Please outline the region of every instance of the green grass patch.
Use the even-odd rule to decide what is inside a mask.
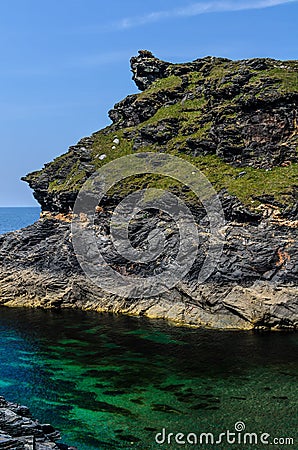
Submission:
[[[169,77],[165,78],[159,79],[152,83],[152,85],[143,92],[139,94],[138,93],[137,101],[148,97],[161,91],[169,91],[174,90],[180,87],[182,83],[182,81],[180,77],[175,75],[170,75]]]
[[[53,181],[49,183],[49,192],[60,191],[74,191],[79,190],[86,178],[86,172],[79,169],[79,161],[77,161],[72,167],[66,178],[62,180],[58,178]]]
[[[251,168],[252,167],[240,168],[234,168],[228,164],[224,163],[220,158],[214,155],[202,157],[193,158],[199,169],[200,168],[217,190],[226,188],[230,194],[235,195],[247,206],[252,206],[255,204],[254,197],[266,194],[274,196],[278,201],[286,203],[293,203],[291,186],[297,184],[298,176],[298,164],[293,164],[286,167],[276,167],[270,170]],[[244,171],[247,173],[239,178],[239,173]]]
[[[276,82],[273,88],[277,89],[280,92],[285,93],[294,92],[298,92],[298,74],[297,70],[291,70],[283,68],[277,67],[272,69],[264,71],[260,71],[255,74],[250,80],[250,84],[258,85],[262,86],[262,78],[270,78],[276,81]]]
[[[175,118],[175,119],[190,120],[201,115],[203,108],[206,103],[205,97],[200,97],[192,100],[180,101],[172,105],[167,105],[162,107],[149,119],[136,127],[138,129],[142,128],[147,125],[156,124],[161,120]]]
[[[179,135],[171,139],[167,145],[167,152],[185,159],[193,164],[203,172],[214,186],[217,191],[226,188],[230,194],[236,195],[244,204],[253,207],[257,204],[253,197],[266,194],[273,195],[277,200],[287,203],[292,203],[291,189],[298,181],[298,164],[293,164],[286,167],[276,167],[268,171],[251,167],[235,168],[213,155],[194,157],[183,153],[183,146],[187,140],[208,138],[210,129],[212,125],[212,117],[223,116],[226,122],[226,130],[233,130],[236,125],[237,109],[239,99],[252,94],[245,91],[230,100],[222,100],[211,105],[212,115],[207,117],[208,122],[203,122],[207,101],[203,95],[190,100],[180,101],[171,105],[162,106],[151,118],[135,127],[128,129],[113,131],[108,127],[98,132],[93,135],[94,141],[91,154],[92,159],[91,164],[97,169],[116,159],[133,153],[133,139],[128,139],[124,137],[126,131],[137,131],[148,125],[154,125],[165,119],[179,119],[180,128]],[[287,61],[280,63],[270,63],[270,69],[261,71],[251,70],[253,76],[248,82],[248,87],[260,88],[259,96],[274,92],[281,93],[298,92],[298,66],[296,62]],[[51,163],[51,172],[56,173],[58,177],[49,184],[49,191],[78,191],[86,178],[86,172],[82,168],[80,161],[72,160],[72,150],[56,159]],[[225,88],[233,83],[233,79],[223,80],[226,75],[235,76],[240,66],[238,62],[221,62],[213,65],[209,74],[205,75],[201,72],[192,72],[187,74],[189,84],[184,94],[192,92],[196,95],[196,89],[199,84],[208,83],[212,89]],[[138,189],[153,188],[175,190],[180,192],[182,196],[193,200],[194,196],[191,192],[185,192],[177,181],[168,178],[147,174],[140,176],[135,176],[123,181],[113,188],[113,192],[123,196]],[[136,101],[140,101],[145,98],[149,98],[162,91],[173,91],[180,88],[182,84],[182,78],[173,74],[168,77],[157,80],[146,90],[138,95]],[[38,179],[44,171],[38,171],[29,175],[28,180]],[[263,79],[271,79],[276,81],[265,89]],[[157,147],[147,146],[138,151],[158,151]],[[112,142],[116,136],[120,141],[119,145]],[[65,178],[59,177],[59,173],[68,173]],[[247,172],[242,176],[238,176],[241,171]],[[105,159],[100,159],[101,155],[105,155]],[[173,66],[173,72],[177,66]],[[296,139],[293,134],[292,140]]]

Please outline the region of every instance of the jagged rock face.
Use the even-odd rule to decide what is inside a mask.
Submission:
[[[131,96],[116,105],[109,114],[116,126],[125,128],[138,125],[153,117],[160,108],[191,100],[205,99],[206,103],[197,122],[185,125],[183,117],[177,119],[180,125],[174,135],[192,135],[209,123],[210,127],[205,139],[200,138],[194,139],[190,138],[181,146],[181,151],[195,156],[210,154],[217,154],[225,161],[236,166],[251,166],[269,168],[291,162],[297,162],[297,139],[293,139],[297,134],[297,92],[282,94],[277,89],[277,80],[264,76],[259,83],[253,85],[250,81],[260,71],[269,72],[280,66],[276,61],[263,59],[257,60],[246,60],[235,63],[224,59],[214,58],[204,58],[193,63],[185,64],[183,71],[174,65],[163,63],[152,55],[149,57],[141,55],[133,59],[134,63],[133,69],[135,82],[138,73],[145,74],[146,70],[150,71],[154,64],[163,68],[155,72],[155,77],[146,79],[146,85],[142,86],[142,90],[148,88],[155,80],[183,73],[180,86],[170,90],[163,90],[141,99],[137,96]],[[155,130],[152,130],[150,139],[142,139],[142,135],[148,136],[147,124],[127,136],[138,141],[134,149],[154,143],[161,143],[155,137]],[[210,79],[213,68],[230,64],[231,70],[221,78]],[[193,92],[192,79],[193,73],[198,73],[203,77],[197,83]],[[170,141],[173,136],[169,136],[163,143]],[[151,128],[159,127],[158,123]]]
[[[127,127],[131,127],[139,124],[151,118],[156,113],[158,109],[158,105],[155,105],[151,100],[142,102],[137,102],[138,96],[136,95],[130,95],[120,102],[115,105],[113,109],[109,111],[109,116],[112,121],[119,126],[124,128]]]
[[[8,402],[2,397],[0,397],[0,449],[7,450],[76,450],[74,447],[69,447],[63,444],[56,444],[55,442],[60,439],[60,433],[48,424],[41,424],[36,420],[33,419],[29,410],[27,407]]]
[[[41,170],[25,177],[42,207],[42,219],[27,229],[0,237],[0,304],[8,306],[40,306],[46,308],[74,307],[171,319],[181,324],[204,325],[220,328],[297,327],[298,319],[297,289],[298,281],[298,192],[297,187],[298,171],[297,78],[298,62],[261,59],[236,61],[220,58],[207,57],[183,64],[172,64],[157,59],[149,51],[141,51],[131,61],[133,77],[137,85],[143,92],[130,96],[116,104],[109,114],[114,124],[81,141]],[[224,251],[215,271],[204,285],[196,285],[196,280],[207,250],[210,234],[203,205],[187,196],[187,190],[175,185],[168,188],[173,194],[185,199],[196,221],[202,253],[197,258],[188,275],[177,286],[158,298],[136,300],[117,298],[91,283],[81,270],[73,250],[69,222],[76,197],[83,184],[94,171],[108,162],[124,155],[147,151],[167,153],[185,157],[204,173],[217,190],[226,217],[226,228],[223,232]],[[131,240],[134,247],[142,250],[151,231],[160,229],[167,237],[164,252],[158,264],[133,265],[115,251],[108,226],[112,211],[127,194],[149,187],[159,188],[158,182],[132,177],[117,185],[117,190],[105,196],[93,226],[98,246],[107,262],[121,273],[142,276],[160,272],[163,262],[175,257],[179,239],[176,227],[166,217],[161,221],[157,213],[138,219],[131,229]]]
[[[277,61],[269,59],[258,59],[235,61],[222,58],[207,57],[183,64],[172,64],[160,60],[147,51],[140,51],[138,56],[131,58],[133,77],[142,93],[129,96],[115,105],[109,114],[114,124],[88,138],[84,138],[75,146],[70,147],[68,152],[45,166],[42,170],[28,175],[23,179],[28,182],[43,210],[55,213],[66,213],[71,211],[79,189],[96,168],[101,167],[100,156],[110,160],[118,157],[118,150],[125,150],[125,154],[136,151],[150,151],[186,154],[193,158],[202,158],[195,163],[204,171],[212,156],[219,158],[219,163],[225,163],[234,168],[241,168],[245,173],[247,168],[271,170],[277,167],[294,167],[297,174],[298,137],[297,106],[298,97],[297,86],[298,63],[294,61]],[[292,205],[296,200],[294,194],[295,185],[293,181],[286,194]],[[116,148],[112,141],[116,135],[121,137],[120,145]],[[229,188],[227,180],[222,178],[219,188]],[[266,194],[274,194],[275,186],[273,180],[271,192],[268,187]]]
[[[71,172],[75,178],[77,172],[81,174],[80,181],[82,185],[94,171],[94,165],[92,161],[91,150],[94,141],[91,136],[80,140],[77,145],[70,146],[68,152],[62,160],[58,158],[51,163],[45,164],[44,169],[39,172],[35,172],[21,179],[27,181],[29,185],[33,190],[33,194],[35,198],[41,206],[43,211],[50,211],[58,213],[67,213],[72,210],[77,194],[77,190],[70,190],[66,188],[62,191],[57,191],[54,186],[68,177]]]
[[[148,88],[156,79],[165,77],[166,68],[170,65],[154,57],[152,53],[148,51],[139,51],[139,56],[131,58],[131,69],[133,73],[133,78],[138,88],[142,91]]]
[[[43,219],[26,229],[0,237],[0,290],[1,294],[0,305],[52,308],[78,308],[117,313],[138,314],[154,318],[166,318],[182,324],[208,326],[218,328],[235,328],[248,329],[261,327],[276,328],[295,328],[298,324],[298,250],[297,229],[294,222],[284,219],[283,224],[270,224],[262,218],[245,210],[239,201],[223,192],[221,199],[228,224],[225,231],[224,250],[216,269],[204,285],[195,285],[208,247],[209,236],[206,232],[206,214],[203,207],[193,211],[198,226],[200,249],[197,259],[187,276],[173,289],[153,298],[125,299],[107,293],[88,279],[77,262],[72,245],[72,236],[69,223],[51,219]],[[89,225],[94,231],[98,248],[107,263],[120,273],[144,277],[162,272],[164,264],[175,258],[179,245],[179,233],[172,218],[153,212],[139,216],[130,229],[131,245],[141,250],[146,244],[150,232],[158,230],[166,235],[164,250],[157,260],[149,263],[131,264],[114,249],[109,227],[113,207],[109,205],[98,214],[94,225]]]
[[[257,101],[251,104],[248,109],[245,105],[238,119],[241,123],[241,127],[235,128],[233,123],[224,121],[222,117],[216,120],[210,134],[215,144],[217,144],[216,153],[219,156],[225,161],[239,167],[252,166],[263,168],[270,168],[293,162],[297,162],[297,151],[295,142],[291,142],[291,138],[296,132],[296,97],[292,99],[276,101],[276,105],[262,105]],[[245,146],[238,144],[245,142]]]

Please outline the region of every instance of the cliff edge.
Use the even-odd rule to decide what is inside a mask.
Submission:
[[[112,124],[71,146],[67,152],[39,170],[24,177],[42,208],[41,220],[25,229],[0,236],[0,304],[10,306],[71,307],[168,319],[181,324],[222,328],[296,328],[298,320],[298,247],[297,240],[298,218],[298,124],[297,119],[298,81],[298,62],[257,59],[234,61],[223,58],[207,57],[183,64],[173,64],[157,59],[151,52],[144,50],[130,60],[133,79],[141,92],[127,97],[115,105],[109,113]],[[202,285],[194,283],[203,261],[198,258],[185,278],[163,295],[151,298],[127,299],[108,294],[89,280],[83,272],[73,251],[70,223],[76,198],[85,181],[98,169],[122,156],[150,151],[177,156],[193,164],[210,180],[221,202],[226,222],[223,237],[224,252],[211,276]],[[109,224],[114,209],[127,194],[150,187],[165,187],[158,177],[132,176],[111,190],[97,209],[94,227],[98,245],[107,262],[123,274],[146,276],[162,269],[162,261],[132,267],[113,247]],[[132,223],[131,238],[134,247],[140,249],[152,231],[160,229],[166,236],[163,258],[176,253],[178,233],[171,218],[150,210]],[[203,254],[205,255],[210,234],[204,208],[185,188],[174,182],[166,185],[167,189],[184,200],[191,210],[196,221]]]

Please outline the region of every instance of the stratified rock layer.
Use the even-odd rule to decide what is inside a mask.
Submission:
[[[298,182],[297,61],[278,61],[267,59],[232,61],[222,58],[205,57],[186,64],[172,64],[159,60],[146,50],[131,59],[133,78],[142,92],[120,101],[109,113],[112,125],[81,140],[66,153],[36,172],[25,177],[42,208],[42,218],[35,224],[22,230],[0,237],[0,304],[8,306],[23,306],[51,308],[77,308],[169,319],[181,324],[222,328],[296,328],[298,321],[298,256],[297,237],[298,223]],[[196,165],[209,179],[217,191],[223,207],[226,223],[221,232],[224,250],[213,273],[203,285],[196,282],[206,254],[210,237],[206,213],[199,202],[188,196],[188,191],[174,184],[167,189],[187,202],[194,216],[199,234],[200,252],[188,275],[174,288],[155,298],[124,299],[105,292],[91,282],[81,270],[73,250],[70,223],[77,194],[89,176],[108,162],[128,154],[148,151],[181,156]],[[178,230],[171,219],[151,211],[139,216],[131,226],[131,241],[135,248],[142,249],[152,231],[159,230],[166,236],[164,252],[158,260],[149,264],[134,265],[117,253],[110,234],[109,223],[114,208],[129,193],[149,187],[159,187],[159,181],[132,177],[119,185],[105,197],[96,214],[95,224],[86,223],[95,233],[97,244],[106,261],[122,274],[144,276],[161,272],[164,262],[174,258],[179,244]]]
[[[26,406],[23,406],[6,401],[3,397],[0,397],[0,449],[7,450],[76,450],[75,448],[62,444],[56,444],[56,441],[60,439],[60,433],[49,424],[40,424],[37,420],[33,419],[29,410]]]
[[[7,306],[22,306],[52,308],[76,308],[168,319],[186,325],[249,329],[255,327],[296,328],[298,321],[298,292],[297,288],[298,258],[297,229],[291,227],[295,222],[285,220],[283,225],[249,222],[230,222],[225,228],[224,251],[214,273],[203,285],[196,285],[196,280],[204,258],[209,235],[199,226],[200,252],[201,257],[193,267],[186,278],[173,289],[157,297],[142,299],[124,299],[107,293],[91,282],[83,273],[75,257],[72,246],[72,237],[69,223],[54,219],[41,219],[39,222],[23,230],[11,233],[0,238],[0,257],[2,264],[0,275],[1,304]],[[101,213],[98,225],[90,225],[95,233],[98,246],[108,263],[122,273],[130,275],[146,276],[161,268],[163,259],[175,253],[179,236],[168,218],[155,216],[140,218],[135,225],[136,233],[132,232],[132,244],[137,247],[142,245],[151,231],[159,228],[165,232],[172,227],[173,231],[166,238],[164,253],[160,256],[161,264],[143,265],[132,270],[127,263],[113,248],[109,228],[110,211]],[[226,214],[247,218],[234,202],[226,200]],[[200,221],[203,225],[204,215]]]

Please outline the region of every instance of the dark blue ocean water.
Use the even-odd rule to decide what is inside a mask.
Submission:
[[[20,229],[25,227],[35,222],[39,218],[40,212],[40,207],[0,207],[0,234],[4,234],[4,233]]]

